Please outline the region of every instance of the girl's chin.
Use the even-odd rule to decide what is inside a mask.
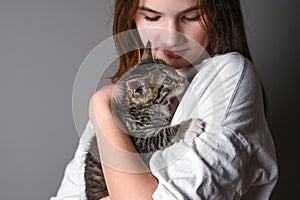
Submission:
[[[165,60],[167,64],[168,63],[171,66],[176,70],[180,71],[192,66],[193,65],[182,58],[178,58],[180,59]]]

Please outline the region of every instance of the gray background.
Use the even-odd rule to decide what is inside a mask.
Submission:
[[[79,137],[74,124],[72,112],[72,90],[76,74],[83,60],[93,48],[111,35],[112,11],[112,3],[108,0],[0,0],[0,93],[1,97],[0,114],[0,200],[44,200],[55,194],[61,181],[65,167],[72,157],[77,146]],[[299,196],[299,172],[298,151],[299,143],[296,138],[299,133],[300,116],[299,111],[299,82],[297,78],[300,71],[298,62],[299,54],[299,16],[298,12],[300,8],[298,0],[243,0],[243,4],[250,46],[253,56],[269,98],[269,122],[276,145],[278,155],[280,171],[280,179],[271,199],[292,199],[295,195]]]

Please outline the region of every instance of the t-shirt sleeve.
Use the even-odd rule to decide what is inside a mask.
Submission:
[[[226,130],[218,130],[223,132],[218,134],[220,138],[203,138],[212,133],[213,132],[205,132],[203,137],[196,138],[190,143],[180,142],[160,153],[156,154],[151,163],[151,167],[157,169],[152,172],[159,180],[159,185],[153,196],[154,199],[239,199],[245,190],[244,185],[246,187],[247,177],[243,177],[245,172],[244,165],[247,161],[248,152],[244,145],[241,144],[238,137]],[[169,162],[166,167],[161,165],[165,162],[166,156]]]
[[[153,174],[157,177],[159,184],[153,195],[154,200],[170,199],[268,199],[277,179],[278,174],[274,146],[264,115],[260,83],[256,75],[252,64],[238,53],[233,53],[209,60],[203,63],[185,94],[176,111],[172,123],[176,124],[190,118],[199,118],[204,122],[205,130],[197,137],[182,140],[167,148],[154,153],[150,161],[150,167]]]
[[[86,146],[91,137],[95,134],[93,128],[91,121],[88,121],[88,122],[80,138],[79,144],[73,158],[68,164],[65,169],[64,176],[56,196],[55,197],[51,197],[50,200],[82,200],[82,199],[84,192],[84,180],[83,181],[84,174],[83,169],[84,163],[83,163],[85,156],[86,150]]]

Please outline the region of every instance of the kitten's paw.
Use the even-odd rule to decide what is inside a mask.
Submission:
[[[186,136],[184,137],[189,138],[194,138],[199,136],[204,130],[204,125],[203,121],[197,118],[192,118],[194,119],[190,119],[191,121],[189,126],[186,132]]]

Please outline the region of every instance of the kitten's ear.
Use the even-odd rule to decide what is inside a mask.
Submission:
[[[142,81],[138,78],[134,78],[126,82],[126,86],[132,94],[133,93],[142,93],[144,90],[145,89],[145,85],[143,81]]]
[[[147,45],[146,43],[146,48],[144,49],[143,54],[141,60],[153,60],[153,58],[151,48],[151,43],[148,39]]]

